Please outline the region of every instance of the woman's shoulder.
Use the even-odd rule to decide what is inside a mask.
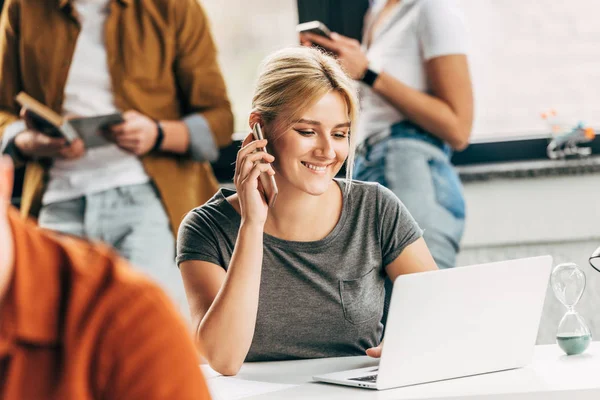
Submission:
[[[382,185],[378,184],[380,183],[374,182],[364,181],[352,179],[351,180],[343,179],[336,179],[340,186],[342,190],[349,190],[349,192],[370,193],[378,190],[377,187]]]
[[[347,192],[351,200],[358,201],[378,201],[383,197],[392,199],[397,197],[388,189],[380,184],[381,183],[355,180],[348,181],[344,180],[340,180],[343,191]]]
[[[222,188],[210,199],[205,203],[189,211],[184,218],[180,227],[198,227],[199,225],[216,224],[221,225],[230,223],[240,216],[227,199],[235,195],[235,191],[224,188]]]

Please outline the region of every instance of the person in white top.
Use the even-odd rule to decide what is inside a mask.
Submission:
[[[351,134],[358,135],[361,143],[355,166],[355,179],[379,182],[391,189],[403,202],[425,232],[424,238],[439,268],[454,268],[464,227],[465,207],[460,181],[450,162],[451,150],[462,150],[468,145],[473,119],[473,96],[467,56],[468,38],[463,16],[453,0],[374,0],[367,14],[362,45],[357,41],[333,32],[329,39],[312,34],[300,36],[303,45],[317,44],[335,53],[340,63],[353,78],[360,82],[361,116],[358,128]]]

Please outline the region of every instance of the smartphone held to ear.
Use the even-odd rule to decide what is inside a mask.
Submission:
[[[278,190],[274,176],[268,174],[264,172],[259,175],[260,181],[263,189],[265,200],[269,207],[273,207],[278,194]],[[260,140],[264,139],[263,133],[259,123],[255,123],[253,127],[253,135],[255,140]],[[262,151],[267,152],[266,148],[258,148],[258,151]]]

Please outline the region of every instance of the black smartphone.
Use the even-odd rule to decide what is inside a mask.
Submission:
[[[331,32],[322,22],[318,21],[311,21],[303,23],[297,25],[296,29],[298,33],[311,33],[319,35],[327,38],[331,38]]]
[[[278,190],[274,176],[270,175],[266,173],[261,173],[259,177],[261,184],[263,188],[265,200],[269,207],[273,207],[278,194]],[[253,127],[253,135],[255,140],[260,140],[265,139],[260,124],[256,123]],[[266,148],[258,148],[258,151],[262,151],[267,152]]]

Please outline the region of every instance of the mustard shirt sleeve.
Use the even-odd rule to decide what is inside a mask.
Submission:
[[[19,65],[19,38],[18,34],[19,30],[18,26],[20,18],[20,4],[19,0],[6,0],[4,7],[0,15],[0,137],[2,137],[5,127],[18,119],[19,107],[14,99],[20,90],[21,86],[21,75]]]
[[[176,59],[174,67],[178,85],[182,93],[182,102],[184,114],[198,113],[206,120],[214,137],[217,147],[224,147],[231,143],[231,138],[233,131],[233,116],[227,95],[225,83],[218,64],[216,48],[210,30],[209,22],[203,9],[197,0],[180,0],[171,2],[174,8],[173,12],[174,24],[176,31]]]

